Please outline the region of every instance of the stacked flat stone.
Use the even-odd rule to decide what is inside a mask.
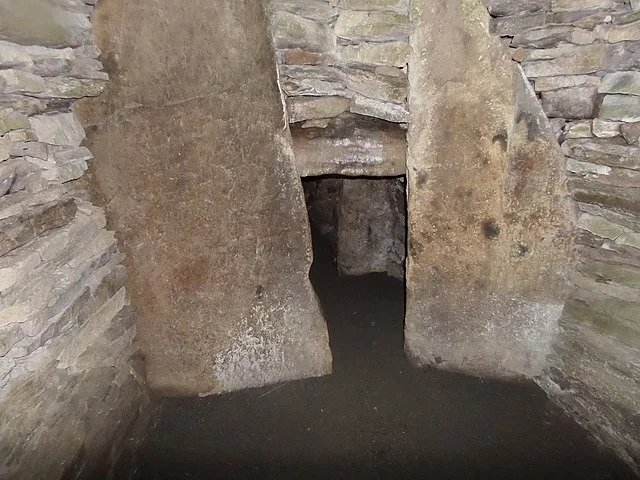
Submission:
[[[326,126],[327,120],[346,112],[379,118],[390,122],[404,123],[409,121],[407,105],[407,64],[410,51],[408,39],[411,30],[408,16],[409,0],[269,0],[273,33],[279,65],[280,85],[285,94],[290,123],[304,122],[309,126]]]
[[[125,297],[124,281],[126,272],[112,232],[107,232],[104,211],[92,205],[74,181],[82,176],[92,155],[81,143],[86,133],[71,109],[74,100],[100,94],[108,78],[99,61],[89,19],[95,1],[0,0],[0,478],[50,478],[75,475],[87,465],[106,459],[135,419],[145,394],[131,370],[132,340],[135,333],[134,319]]]
[[[580,261],[575,278],[576,289],[565,307],[563,323],[564,341],[558,344],[547,377],[540,382],[582,423],[631,462],[640,465],[640,439],[637,420],[640,415],[640,194],[640,2],[636,0],[484,0],[493,17],[493,31],[502,37],[534,86],[553,125],[567,159],[568,187],[578,206],[578,232],[576,240]]]

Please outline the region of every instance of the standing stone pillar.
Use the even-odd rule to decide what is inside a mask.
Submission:
[[[288,129],[277,83],[276,64],[262,1],[247,0],[101,0],[93,17],[105,62],[112,76],[106,95],[80,109],[85,121],[96,124],[88,139],[95,158],[93,181],[97,197],[102,198],[111,225],[128,257],[129,289],[139,313],[138,342],[145,356],[149,387],[166,395],[203,395],[330,373],[331,359],[326,328],[308,278],[311,256],[311,242],[301,183],[293,166]]]
[[[406,352],[415,363],[484,376],[504,378],[530,377],[540,373],[556,333],[565,295],[565,268],[572,261],[569,249],[573,210],[564,188],[563,157],[530,85],[497,39],[488,35],[488,15],[479,0],[414,0],[412,12],[416,30],[412,38],[413,55],[410,62],[410,95],[411,125],[408,137],[408,237]]]

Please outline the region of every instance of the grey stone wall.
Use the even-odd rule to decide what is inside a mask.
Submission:
[[[104,211],[92,205],[78,181],[93,158],[90,151],[81,145],[85,133],[71,106],[79,98],[99,95],[107,81],[94,44],[89,18],[95,1],[0,0],[0,478],[73,478],[95,474],[117,456],[125,434],[149,401],[132,364],[135,316],[128,303],[124,286],[126,272],[112,232],[106,231]]]
[[[548,360],[549,366],[538,382],[578,421],[638,468],[640,458],[640,143],[640,2],[620,0],[534,0],[525,2],[486,0],[486,5],[493,16],[492,30],[501,37],[532,83],[553,126],[567,160],[568,186],[578,208],[578,229],[575,239],[579,262],[573,279],[574,289],[564,309],[560,335]]]
[[[411,49],[408,40],[411,30],[408,13],[409,0],[266,0],[270,10],[271,30],[276,48],[280,88],[284,94],[289,122],[296,125],[292,128],[293,146],[297,169],[301,175],[338,174],[356,176],[394,176],[406,174],[406,131],[409,114],[407,104],[408,84],[407,65]],[[309,150],[316,151],[317,155],[309,155]]]
[[[400,280],[404,279],[404,266],[406,242],[406,213],[405,178],[386,178],[382,179],[362,178],[344,178],[326,177],[309,179],[304,182],[305,194],[311,223],[317,234],[322,236],[330,248],[335,260],[338,271],[341,275],[362,275],[370,273],[385,273]]]
[[[408,16],[409,0],[268,0],[271,14],[272,30],[277,51],[281,87],[285,94],[290,123],[307,122],[311,127],[346,112],[379,118],[392,122],[408,122],[407,97],[407,64],[411,50],[408,41],[411,30]]]

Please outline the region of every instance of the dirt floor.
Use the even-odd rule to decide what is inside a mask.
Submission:
[[[164,400],[164,413],[138,454],[136,479],[428,479],[633,479],[632,474],[608,453],[598,448],[586,433],[552,406],[538,386],[508,384],[410,367],[403,356],[403,284],[381,274],[349,279],[338,277],[322,251],[318,251],[311,278],[322,303],[330,332],[334,363],[334,375],[202,399]]]

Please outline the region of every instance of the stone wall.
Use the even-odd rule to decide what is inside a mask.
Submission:
[[[276,48],[280,86],[285,98],[289,122],[295,125],[292,129],[296,162],[301,175],[337,174],[359,176],[393,176],[405,174],[406,146],[406,123],[409,119],[407,104],[407,63],[411,50],[408,40],[411,31],[408,14],[409,0],[269,0],[271,28]],[[316,151],[321,155],[309,155],[309,150]]]
[[[309,122],[314,125],[347,111],[399,123],[408,122],[407,97],[407,66],[410,50],[408,40],[411,30],[408,15],[409,0],[268,0],[271,12],[272,31],[276,45],[281,87],[285,94],[290,123]]]
[[[342,275],[362,275],[370,273],[386,273],[400,280],[404,279],[404,269],[406,234],[406,215],[405,182],[404,178],[386,178],[382,179],[321,177],[306,179],[304,183],[306,198],[311,222],[317,233],[323,237],[334,255],[338,271]]]
[[[575,239],[579,260],[572,294],[564,308],[560,335],[540,383],[578,421],[638,468],[640,457],[640,145],[640,4],[635,0],[533,0],[525,2],[502,0],[485,0],[493,17],[491,30],[501,37],[535,88],[565,154],[569,189],[578,208],[578,231]]]
[[[88,195],[78,182],[93,157],[81,144],[86,133],[71,107],[78,98],[99,95],[108,77],[102,70],[89,21],[94,1],[0,0],[0,478],[75,478],[81,475],[99,478],[118,453],[125,435],[149,401],[132,364],[135,316],[128,303],[124,287],[126,272],[113,234],[105,229],[105,214],[88,200]]]

